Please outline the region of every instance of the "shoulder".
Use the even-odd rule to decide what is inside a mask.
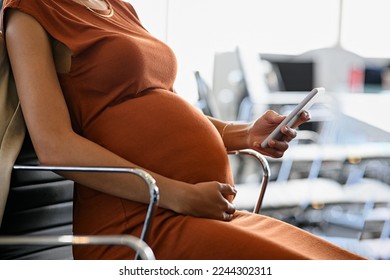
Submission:
[[[5,14],[7,10],[11,8],[16,9],[28,14],[35,16],[49,16],[53,13],[61,12],[61,9],[66,6],[66,2],[61,1],[49,0],[4,0],[3,7],[3,14]]]
[[[22,45],[27,50],[34,50],[33,46],[41,44],[43,42],[47,41],[48,36],[46,31],[34,17],[28,14],[15,9],[8,12],[6,20],[6,27],[5,39],[7,43],[7,47],[12,46],[12,48],[16,48]]]
[[[5,19],[10,11],[11,10],[17,10],[34,17],[38,19],[41,15],[45,14],[44,10],[51,6],[49,5],[54,1],[50,0],[41,0],[37,1],[25,0],[4,0],[2,13],[2,17],[1,21],[2,23],[2,29],[4,29],[5,23]]]
[[[53,0],[41,0],[37,1],[21,0],[4,0],[4,1],[3,5],[4,9],[9,8],[15,8],[23,10],[38,10],[43,8],[48,5],[50,6],[51,3],[53,3]]]
[[[30,20],[34,19],[40,25],[53,37],[57,36],[60,34],[73,31],[67,29],[66,26],[68,23],[72,23],[76,21],[75,19],[80,19],[80,17],[77,13],[78,10],[71,0],[62,1],[54,0],[5,0],[2,20],[3,24],[2,28],[4,33],[6,21],[8,23],[8,15],[11,10],[15,11],[16,10],[21,12],[31,17]]]

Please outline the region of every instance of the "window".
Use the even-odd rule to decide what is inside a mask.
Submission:
[[[171,0],[168,31],[168,40],[177,50],[186,49],[224,49],[238,45],[250,44],[263,52],[297,54],[311,49],[334,45],[337,38],[339,11],[339,0],[271,0]]]
[[[296,55],[313,49],[331,47],[337,45],[364,57],[390,57],[390,41],[387,37],[387,28],[390,24],[390,18],[387,14],[390,9],[390,1],[386,0],[158,0],[132,0],[145,26],[154,34],[165,41],[174,49],[179,61],[179,69],[177,86],[178,92],[185,92],[193,96],[195,92],[187,92],[197,87],[194,85],[193,70],[200,70],[205,78],[211,80],[212,75],[214,54],[218,51],[233,50],[237,46],[248,46],[262,53]]]
[[[343,11],[341,42],[342,46],[349,50],[366,57],[390,57],[390,41],[388,33],[388,29],[390,25],[390,18],[388,14],[390,7],[390,1],[386,0],[344,0]]]

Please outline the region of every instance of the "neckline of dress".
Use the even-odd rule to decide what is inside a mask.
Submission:
[[[103,10],[99,9],[95,9],[90,7],[87,5],[81,0],[77,0],[78,3],[83,6],[88,10],[94,14],[102,17],[109,18],[113,16],[114,14],[114,10],[111,4],[108,0],[101,0],[104,1],[107,5],[107,9]]]

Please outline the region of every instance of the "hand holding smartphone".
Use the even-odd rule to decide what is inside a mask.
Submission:
[[[325,90],[324,88],[314,88],[291,112],[266,138],[261,144],[261,147],[264,148],[268,147],[268,143],[270,139],[280,140],[281,139],[283,134],[281,132],[282,127],[285,126],[291,127],[297,120],[302,112],[309,109],[315,102],[320,94],[324,94]]]

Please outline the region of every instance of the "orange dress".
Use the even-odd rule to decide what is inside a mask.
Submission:
[[[233,184],[233,179],[225,149],[219,133],[209,120],[197,109],[172,91],[177,69],[175,57],[170,48],[152,36],[142,27],[135,11],[129,3],[118,0],[109,0],[115,13],[110,17],[102,17],[71,0],[6,0],[4,6],[16,8],[35,17],[53,38],[67,46],[72,52],[71,72],[58,75],[76,132],[138,165],[168,177],[192,183],[208,181],[218,181]],[[230,222],[184,216],[159,207],[148,239],[157,259],[358,259],[361,258],[291,225],[272,218],[238,211]],[[143,204],[114,197],[76,184],[74,204],[74,234],[140,234],[147,207]],[[128,259],[133,257],[128,248],[105,246],[81,246],[74,249],[74,258],[79,259]]]

